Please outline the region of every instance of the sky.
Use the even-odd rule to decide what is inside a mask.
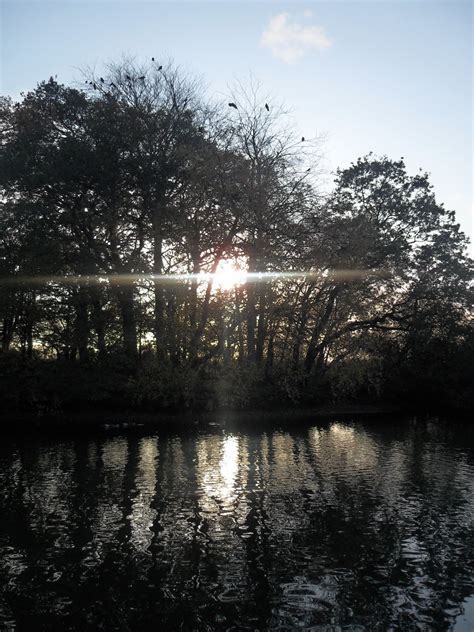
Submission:
[[[284,2],[269,0],[203,2],[199,0],[166,2],[133,0],[63,0],[49,1],[0,0],[0,87],[2,94],[18,98],[20,93],[34,88],[37,82],[55,75],[64,84],[81,80],[80,69],[92,65],[99,73],[104,63],[119,59],[124,53],[142,61],[171,58],[188,71],[204,78],[210,95],[222,100],[233,82],[255,77],[275,103],[283,103],[290,111],[299,133],[308,138],[322,136],[323,172],[328,187],[336,167],[344,167],[368,152],[397,159],[403,156],[409,172],[429,171],[438,201],[455,211],[462,228],[471,238],[471,256],[474,252],[472,145],[472,60],[473,4],[459,0],[440,2],[406,0],[369,2],[333,0],[326,2],[296,0]]]

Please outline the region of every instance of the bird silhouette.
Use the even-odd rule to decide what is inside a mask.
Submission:
[[[161,71],[163,67],[161,64],[158,68],[159,71]]]
[[[311,168],[308,168],[306,171],[306,173],[310,172]]]
[[[97,90],[97,86],[96,83],[91,84],[93,85],[94,90]]]
[[[268,112],[270,108],[269,107],[267,103],[265,103],[265,108]]]
[[[301,141],[304,142],[305,141],[305,137],[303,136],[302,135]]]
[[[153,57],[151,59],[153,63],[155,60],[155,58]]]
[[[238,109],[236,104],[232,102],[230,102],[229,101],[228,106],[233,108],[237,110]]]
[[[126,77],[127,80],[130,81],[131,81],[131,79],[130,75],[127,74]]]
[[[145,80],[145,76],[140,76],[139,79],[141,80]]]
[[[100,82],[103,83],[104,83],[104,80],[101,76],[100,78]]]

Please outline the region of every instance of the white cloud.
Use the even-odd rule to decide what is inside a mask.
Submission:
[[[270,49],[274,56],[288,63],[293,62],[301,58],[310,50],[323,50],[329,48],[332,43],[325,33],[322,27],[315,25],[305,25],[291,19],[289,13],[282,13],[273,17],[264,31],[261,38],[261,45]]]

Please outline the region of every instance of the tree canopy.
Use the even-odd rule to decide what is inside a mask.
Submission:
[[[408,174],[403,160],[367,155],[337,172],[332,190],[322,196],[318,188],[318,145],[293,134],[283,110],[267,102],[255,86],[235,90],[230,106],[206,100],[202,87],[175,66],[140,65],[128,60],[110,66],[102,78],[89,74],[82,88],[62,85],[52,78],[42,82],[18,102],[3,98],[0,104],[1,137],[0,162],[0,314],[3,358],[22,358],[49,366],[68,366],[75,381],[82,365],[101,374],[112,372],[116,384],[135,402],[164,405],[255,405],[264,400],[306,402],[343,398],[388,397],[418,401],[423,397],[463,408],[472,395],[472,350],[473,261],[467,256],[467,241],[452,212],[437,202],[427,173]],[[219,283],[219,270],[243,269],[248,275],[237,282]],[[101,393],[117,392],[99,380]]]

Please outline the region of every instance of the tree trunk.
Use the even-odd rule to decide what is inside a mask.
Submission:
[[[134,306],[134,287],[129,285],[120,285],[116,283],[112,286],[121,312],[124,350],[128,357],[135,358],[137,355],[137,330]]]
[[[79,356],[79,361],[83,362],[87,361],[89,356],[88,351],[89,324],[88,313],[88,299],[85,288],[80,287],[75,295],[74,300],[76,316],[75,323],[75,338]]]
[[[300,319],[296,328],[295,338],[294,339],[292,353],[292,366],[293,370],[296,370],[299,364],[300,359],[301,347],[303,343],[305,331],[309,314],[309,299],[312,289],[310,286],[302,298],[302,305]]]
[[[197,323],[197,289],[198,285],[197,278],[193,278],[190,289],[189,314],[191,333],[193,336]],[[191,248],[193,265],[192,274],[197,276],[200,272],[200,263],[199,242],[198,238],[192,242]]]
[[[2,338],[1,351],[4,353],[8,353],[12,341],[15,328],[16,320],[14,317],[4,317],[3,321],[2,332]]]
[[[305,372],[308,376],[312,369],[318,354],[319,349],[318,346],[318,340],[323,333],[331,317],[337,296],[339,294],[340,288],[336,287],[330,291],[328,301],[322,317],[320,321],[316,323],[313,332],[310,343],[308,347],[304,364]]]
[[[136,357],[137,353],[137,339],[136,322],[134,310],[134,293],[133,288],[126,288],[122,293],[120,301],[120,305],[122,317],[124,348],[127,354],[131,357]]]
[[[218,247],[210,272],[210,277],[207,284],[206,291],[202,307],[201,317],[199,325],[196,329],[191,342],[190,356],[193,363],[197,362],[199,347],[202,335],[203,335],[209,317],[210,303],[211,296],[214,280],[214,275],[216,272],[225,249],[225,242]]]
[[[178,361],[177,356],[177,350],[176,327],[175,325],[177,308],[177,300],[176,293],[169,288],[166,288],[166,316],[167,314],[166,322],[167,326],[166,335],[167,346],[169,358],[171,359],[172,363],[176,365]]]
[[[251,282],[247,282],[247,357],[251,362],[255,362],[256,356],[255,340],[256,318],[256,285],[255,280]],[[256,265],[255,256],[253,253],[249,258],[249,272],[254,273],[256,270]]]
[[[266,294],[267,288],[262,281],[259,290],[260,299],[259,304],[259,309],[257,331],[255,357],[257,366],[261,366],[263,359],[264,344],[266,335],[266,320],[265,316],[266,310]]]
[[[270,334],[267,351],[265,366],[265,377],[268,378],[270,377],[273,371],[274,357],[274,341],[275,331],[273,330]]]
[[[32,291],[28,301],[26,305],[25,322],[25,334],[26,350],[26,354],[28,358],[32,358],[33,354],[33,329],[34,323],[36,319],[36,292]]]
[[[97,345],[99,357],[103,357],[106,353],[105,334],[105,320],[103,311],[99,296],[94,296],[92,301],[93,315],[93,319],[94,327],[97,337]]]
[[[26,345],[27,343],[26,349],[27,357],[31,359],[33,355],[33,323],[32,321],[28,321],[27,325],[26,336]]]
[[[236,287],[235,292],[235,314],[237,324],[238,342],[238,361],[240,365],[244,361],[245,353],[244,335],[243,332],[242,322],[241,303],[242,292],[241,288]]]
[[[164,314],[164,305],[165,307],[162,279],[158,278],[163,274],[163,240],[162,221],[160,209],[156,208],[153,214],[153,273],[156,277],[154,281],[154,330],[155,334],[156,350],[158,357],[163,358],[165,357],[164,331],[165,327]]]

